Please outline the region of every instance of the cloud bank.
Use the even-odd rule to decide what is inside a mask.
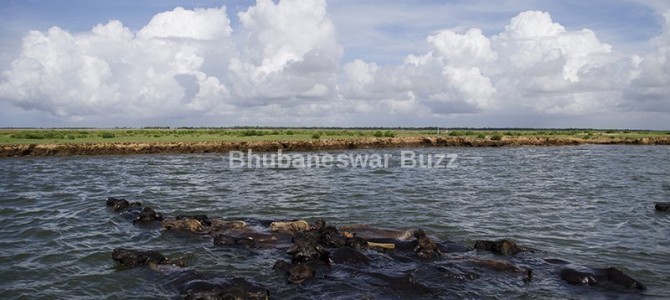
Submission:
[[[49,114],[63,120],[90,123],[96,120],[135,119],[169,120],[190,119],[206,116],[230,121],[210,125],[263,124],[268,123],[311,126],[326,125],[361,125],[355,120],[368,119],[381,125],[408,125],[401,120],[441,120],[488,116],[580,116],[652,112],[666,114],[670,112],[670,11],[665,12],[662,34],[650,41],[653,51],[631,55],[620,53],[612,46],[600,41],[596,33],[589,29],[569,30],[553,19],[548,12],[524,11],[515,16],[496,34],[487,36],[478,28],[433,31],[425,40],[428,52],[408,54],[400,65],[379,65],[373,61],[342,61],[345,48],[338,43],[336,26],[329,17],[325,0],[258,0],[256,4],[238,14],[239,28],[233,29],[225,7],[188,10],[180,7],[157,14],[141,29],[134,31],[115,20],[96,25],[88,32],[71,32],[55,26],[45,31],[31,31],[23,37],[20,53],[3,71],[0,81],[0,100],[13,106]]]

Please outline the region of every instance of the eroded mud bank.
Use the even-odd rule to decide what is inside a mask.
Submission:
[[[575,137],[505,137],[500,140],[483,139],[464,137],[398,137],[394,138],[325,139],[319,140],[284,141],[184,142],[128,143],[36,144],[0,145],[0,157],[37,156],[107,155],[149,154],[168,153],[225,153],[229,151],[276,151],[280,148],[284,151],[309,151],[384,148],[427,147],[490,147],[513,146],[556,146],[590,144],[652,145],[670,145],[670,137],[642,138],[583,139]]]

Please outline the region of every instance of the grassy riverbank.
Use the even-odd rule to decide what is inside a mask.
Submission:
[[[96,143],[140,143],[163,142],[224,142],[247,141],[305,141],[314,140],[407,137],[464,137],[483,140],[501,140],[507,138],[527,137],[540,138],[564,138],[590,140],[594,140],[654,138],[665,138],[670,137],[670,131],[593,130],[587,129],[563,129],[559,130],[551,129],[542,130],[526,129],[501,130],[481,129],[441,129],[438,134],[436,129],[315,129],[293,128],[226,128],[206,129],[201,129],[0,129],[0,145]]]
[[[0,129],[0,144],[42,144],[65,143],[95,143],[158,142],[205,142],[228,141],[277,141],[286,140],[290,141],[320,139],[335,139],[369,137],[415,136],[430,133],[424,130],[360,130],[338,129],[290,129],[226,128],[208,129],[200,128],[198,129],[68,129]]]
[[[0,157],[33,156],[106,155],[167,153],[224,153],[228,151],[276,151],[280,149],[286,151],[306,151],[383,148],[438,147],[489,147],[512,146],[551,146],[591,144],[662,145],[670,145],[670,133],[663,131],[568,130],[491,130],[453,129],[440,131],[424,129],[225,129],[121,129],[107,130],[93,129],[83,130],[61,129],[6,129],[0,131]]]

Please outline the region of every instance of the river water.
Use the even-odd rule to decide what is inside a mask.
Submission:
[[[0,159],[0,299],[20,299],[179,298],[179,294],[165,276],[145,268],[118,270],[111,258],[111,250],[119,246],[158,250],[168,255],[191,254],[190,268],[227,277],[243,277],[269,289],[273,298],[421,298],[548,298],[669,297],[670,214],[654,212],[654,202],[670,200],[670,148],[666,146],[605,146],[585,145],[565,147],[449,148],[363,150],[323,152],[319,155],[387,155],[389,164],[377,168],[329,167],[265,168],[232,167],[228,154],[50,157]],[[520,244],[542,250],[517,263],[533,266],[546,257],[563,259],[578,265],[599,267],[616,266],[648,286],[644,292],[573,286],[561,281],[548,267],[535,273],[533,281],[526,284],[508,274],[482,274],[477,280],[429,285],[435,292],[423,296],[392,292],[336,271],[302,285],[287,285],[285,276],[270,269],[282,251],[214,247],[210,237],[177,235],[154,228],[139,227],[104,207],[108,196],[140,201],[167,215],[203,213],[228,219],[323,219],[335,225],[363,223],[386,228],[422,228],[438,240],[449,240],[469,245],[478,239],[512,238]],[[438,167],[409,168],[401,160],[401,151],[413,151],[417,154],[450,156]],[[402,272],[412,267],[407,264],[394,268],[392,264],[372,264],[389,272]],[[471,252],[482,257],[500,259],[492,254]]]

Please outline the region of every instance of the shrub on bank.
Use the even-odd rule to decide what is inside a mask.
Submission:
[[[65,134],[61,132],[47,131],[23,131],[25,132],[21,132],[14,134],[10,135],[10,138],[17,139],[63,139],[65,138]]]
[[[238,133],[238,136],[246,137],[255,136],[262,136],[266,133],[261,130],[249,129],[247,130],[243,130]]]
[[[115,136],[115,134],[111,132],[104,132],[100,134],[101,137],[105,139],[112,138],[116,137]]]

